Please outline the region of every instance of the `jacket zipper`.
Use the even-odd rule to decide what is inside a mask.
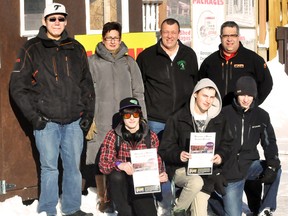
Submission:
[[[243,145],[244,139],[244,113],[242,116],[241,122],[242,120],[241,131],[241,147]]]
[[[228,81],[229,67],[229,61],[226,61],[225,77],[225,95],[227,95],[228,91]]]
[[[53,66],[54,70],[53,70],[56,81],[57,83],[58,81],[58,75],[56,63],[55,58],[54,56],[52,60],[53,60]]]
[[[69,78],[70,74],[69,67],[68,58],[69,57],[65,56],[66,65],[67,75]]]

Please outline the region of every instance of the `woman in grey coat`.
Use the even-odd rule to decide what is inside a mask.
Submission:
[[[124,42],[121,39],[121,25],[116,22],[108,22],[103,26],[102,35],[102,41],[97,44],[95,54],[88,58],[90,70],[94,84],[96,98],[95,101],[95,119],[97,130],[97,132],[92,140],[88,141],[87,145],[86,160],[86,164],[94,164],[96,155],[103,140],[108,131],[112,129],[112,118],[114,114],[118,112],[119,104],[122,99],[128,97],[133,97],[138,99],[142,108],[144,118],[146,118],[146,108],[144,100],[144,88],[141,73],[135,60],[131,57],[127,55],[128,49]],[[100,212],[105,212],[108,205],[105,202],[105,178],[100,172],[96,172],[97,195],[100,201],[99,208]]]

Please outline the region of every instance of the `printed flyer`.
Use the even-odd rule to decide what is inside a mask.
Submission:
[[[156,148],[152,148],[148,149],[136,150],[131,150],[130,152],[131,158],[131,162],[133,166],[134,170],[133,176],[134,190],[135,194],[139,194],[152,193],[159,192],[161,191],[159,175],[159,169],[158,165],[157,152]]]
[[[203,133],[191,133],[190,138],[190,146],[189,150],[192,155],[191,159],[189,159],[188,164],[187,174],[190,175],[195,175],[193,174],[202,175],[211,175],[213,171],[213,164],[212,159],[214,155],[215,147],[215,141],[216,133],[214,132],[205,132]]]

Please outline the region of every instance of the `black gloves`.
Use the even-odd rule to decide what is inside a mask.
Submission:
[[[33,129],[36,130],[41,130],[45,128],[47,123],[49,120],[48,118],[40,115],[38,116],[37,116],[33,119],[32,120]]]
[[[224,176],[219,173],[213,175],[214,187],[215,191],[223,196],[226,194],[224,186],[227,186],[228,185],[226,180]]]
[[[263,183],[268,184],[272,184],[275,180],[277,176],[277,173],[280,167],[280,160],[277,159],[267,160],[267,167],[261,175],[260,174],[259,180]]]
[[[277,172],[276,169],[272,169],[271,167],[267,167],[266,169],[261,175],[259,179],[262,183],[269,184],[273,183],[277,176]]]
[[[82,116],[82,117],[79,124],[80,124],[80,126],[85,136],[86,136],[89,130],[93,120],[94,119],[87,116]]]

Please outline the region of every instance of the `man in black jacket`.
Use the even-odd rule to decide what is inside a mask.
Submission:
[[[223,106],[231,104],[234,96],[235,86],[237,80],[242,76],[252,76],[256,80],[258,92],[258,96],[257,100],[259,105],[266,99],[272,89],[273,83],[270,72],[263,58],[256,53],[244,47],[240,41],[240,35],[239,26],[233,21],[224,22],[221,27],[220,34],[221,43],[219,46],[219,50],[213,53],[204,60],[200,67],[199,74],[199,79],[205,78],[209,78],[214,81],[218,88],[222,97],[223,102]]]
[[[161,135],[164,129],[167,120],[170,115],[178,110],[188,101],[197,80],[198,68],[198,64],[196,55],[193,49],[181,43],[179,39],[180,35],[180,25],[178,21],[172,18],[167,18],[162,22],[160,32],[161,38],[157,43],[141,52],[137,58],[137,62],[141,71],[144,85],[144,93],[147,112],[148,123],[151,130],[157,133],[157,134],[161,142]],[[170,214],[170,199],[172,199],[169,182],[162,184],[162,193],[165,198],[159,204],[162,209],[163,215]]]
[[[254,212],[255,215],[265,216],[276,210],[276,200],[281,174],[280,161],[278,157],[278,150],[274,130],[270,120],[269,114],[264,110],[257,106],[256,100],[257,96],[257,86],[255,80],[249,76],[242,76],[236,83],[235,98],[232,105],[227,106],[222,109],[223,114],[229,119],[230,127],[234,136],[233,147],[233,151],[231,156],[223,167],[223,173],[229,185],[225,188],[226,193],[223,197],[224,207],[224,212],[219,215],[232,216],[242,216],[242,196],[244,188],[245,179],[256,180],[264,184],[264,193],[260,208],[258,212]],[[260,160],[257,148],[259,140],[264,151],[265,160]]]
[[[186,212],[190,207],[192,215],[207,215],[207,203],[210,193],[214,191],[214,183],[216,183],[215,188],[219,193],[223,194],[223,185],[225,182],[221,174],[220,169],[223,164],[228,158],[230,154],[232,141],[233,137],[230,132],[228,123],[224,116],[220,112],[222,108],[222,100],[216,85],[209,78],[204,78],[197,83],[188,103],[170,117],[167,122],[159,148],[158,152],[166,164],[166,170],[170,180],[173,180],[177,186],[183,188],[179,197],[176,201],[173,211],[173,216],[186,216]],[[188,160],[196,156],[190,153],[190,138],[191,132],[197,133],[214,132],[216,137],[214,142],[215,150],[215,155],[210,159],[215,166],[214,175],[188,175],[187,170]]]
[[[37,148],[40,154],[41,172],[41,190],[38,209],[38,212],[45,212],[48,216],[57,214],[56,207],[59,198],[58,183],[58,158],[60,153],[63,166],[63,174],[61,204],[61,210],[65,215],[80,216],[93,215],[80,210],[82,192],[81,187],[82,178],[80,171],[80,158],[83,147],[83,136],[88,132],[94,116],[95,97],[93,84],[89,68],[85,49],[79,42],[69,37],[65,29],[67,22],[67,13],[64,5],[58,3],[54,3],[45,7],[42,23],[38,35],[34,38],[26,42],[19,52],[10,81],[10,92],[12,97],[26,118],[30,121],[33,126],[33,131]]]
[[[272,89],[273,81],[270,72],[264,59],[254,52],[244,47],[240,41],[240,32],[238,24],[233,21],[226,21],[221,25],[220,34],[221,43],[219,46],[219,50],[213,53],[205,59],[201,65],[199,72],[199,79],[207,77],[214,81],[218,88],[222,97],[223,102],[223,106],[231,104],[234,97],[235,85],[238,79],[243,76],[251,76],[256,80],[258,93],[257,102],[260,105],[267,97]],[[261,184],[251,181],[246,182],[245,190],[248,197],[249,208],[253,211],[257,211],[260,205],[260,196],[262,189]]]

